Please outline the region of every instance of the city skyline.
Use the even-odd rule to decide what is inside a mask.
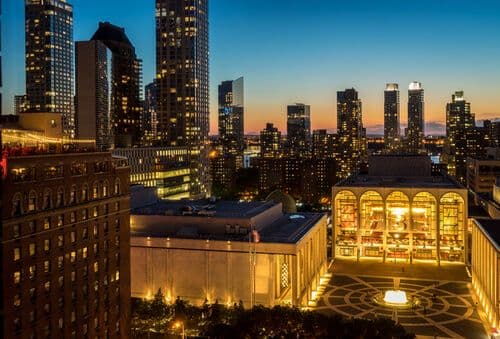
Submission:
[[[383,95],[385,82],[398,82],[403,90],[412,81],[420,81],[426,90],[426,130],[431,134],[444,133],[445,114],[449,93],[459,90],[465,90],[477,120],[500,118],[498,93],[500,86],[495,81],[500,75],[500,47],[493,42],[500,31],[500,24],[495,21],[494,8],[500,5],[492,1],[482,1],[471,8],[465,0],[458,3],[443,2],[436,4],[426,0],[414,6],[411,14],[407,14],[410,5],[390,1],[375,4],[359,3],[356,8],[346,3],[317,1],[315,6],[309,6],[293,1],[283,8],[283,1],[275,1],[263,11],[258,11],[263,1],[238,3],[227,6],[225,0],[211,3],[209,13],[211,21],[210,133],[217,132],[217,83],[243,75],[246,80],[247,116],[244,133],[257,133],[270,121],[282,131],[286,131],[286,106],[295,102],[306,102],[311,105],[312,129],[336,129],[335,92],[344,88],[355,87],[363,101],[363,118],[369,134],[380,134],[383,130]],[[154,3],[144,6],[112,1],[97,6],[97,1],[74,2],[74,40],[89,40],[101,20],[125,27],[140,59],[144,60],[143,85],[152,81],[155,71]],[[13,95],[24,94],[24,59],[24,11],[22,2],[6,2],[4,6],[4,67],[4,93],[4,114],[13,113]],[[401,90],[401,120],[403,129],[407,119],[407,94]],[[258,27],[244,25],[248,16],[253,16]],[[294,24],[300,15],[304,24],[298,28]],[[232,44],[239,48],[228,53],[226,48]],[[304,61],[312,66],[303,68]],[[418,33],[407,39],[416,29]],[[296,48],[299,42],[304,48]],[[392,20],[391,27],[385,22]],[[277,41],[276,36],[285,37]],[[129,12],[135,16],[124,15]]]

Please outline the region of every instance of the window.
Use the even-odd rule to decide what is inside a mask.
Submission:
[[[76,212],[72,211],[70,214],[70,222],[73,223],[76,221]]]
[[[98,235],[98,226],[99,225],[95,224],[93,229],[93,233],[94,237],[97,237]]]
[[[22,198],[21,193],[16,193],[13,198],[12,205],[12,216],[19,216],[23,214],[22,203]]]
[[[93,199],[97,199],[98,197],[99,189],[98,191],[98,186],[97,182],[94,182],[93,187],[92,193],[92,197]]]
[[[109,234],[108,233],[108,222],[104,222],[103,225],[103,230],[105,235]]]
[[[34,256],[36,253],[36,244],[34,243],[30,243],[29,246],[29,254],[30,256]]]
[[[71,243],[75,244],[74,243],[76,242],[76,233],[75,231],[71,231],[70,235]]]
[[[98,215],[98,206],[94,206],[93,209],[93,217],[97,217]]]
[[[44,192],[43,208],[44,210],[51,209],[52,207],[52,190],[48,189],[47,188]]]
[[[105,180],[103,184],[102,193],[103,197],[107,197],[108,195],[108,188],[109,184],[107,180]]]
[[[14,248],[13,254],[14,260],[15,261],[16,261],[20,260],[21,256],[20,252],[20,248]]]
[[[44,242],[44,251],[48,252],[50,249],[50,239],[45,239]]]
[[[74,282],[75,282],[76,278],[76,273],[77,272],[73,271],[71,273],[71,281]]]
[[[20,226],[21,225],[17,224],[13,226],[13,234],[14,238],[16,238],[20,237]]]
[[[36,266],[34,265],[30,266],[29,267],[29,271],[28,269],[29,275],[29,279],[34,279],[36,275]]]
[[[60,288],[62,288],[64,284],[64,278],[63,276],[59,276],[58,279],[58,283]]]
[[[64,204],[64,188],[60,187],[58,190],[57,197],[56,207],[62,207]]]
[[[36,224],[34,220],[28,222],[28,228],[30,233],[34,233],[36,230]]]
[[[82,254],[82,256],[85,260],[87,257],[88,253],[88,249],[87,247],[83,247]]]
[[[82,201],[87,201],[88,199],[88,187],[85,183],[82,187]]]
[[[34,191],[30,191],[28,201],[28,212],[32,212],[36,210],[36,192]]]
[[[120,209],[120,203],[119,202],[115,202],[115,211],[119,211]]]
[[[20,282],[21,276],[21,272],[19,271],[15,271],[13,274],[13,278],[14,284],[19,284]]]
[[[21,298],[19,294],[15,294],[13,300],[14,298],[13,303],[13,305],[16,307],[20,307],[21,305]]]
[[[114,194],[117,195],[121,194],[120,187],[120,180],[117,178],[115,181]]]
[[[75,263],[76,259],[76,251],[72,251],[70,257],[71,263]]]
[[[64,265],[64,258],[63,256],[59,256],[58,259],[58,269],[63,269]]]
[[[48,282],[45,282],[44,286],[45,290],[47,293],[50,292],[50,281],[46,281]]]
[[[97,261],[96,263],[95,261],[94,265],[93,269],[94,267],[94,271],[96,274],[99,270],[99,266]]]
[[[50,229],[50,218],[48,217],[44,219],[44,230],[46,230]]]
[[[62,235],[58,235],[58,246],[60,247],[64,246],[64,236]]]
[[[45,262],[44,260],[44,271],[45,273],[49,273],[50,271],[50,261],[46,260]]]
[[[77,190],[76,185],[72,185],[70,193],[70,204],[76,204],[77,202]]]
[[[88,216],[88,212],[87,209],[83,209],[82,212],[82,220],[87,220]]]
[[[62,227],[64,223],[64,215],[60,215],[58,216],[57,227]]]

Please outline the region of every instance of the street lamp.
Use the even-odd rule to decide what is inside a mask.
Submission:
[[[181,330],[181,338],[184,339],[185,339],[185,332],[184,323],[181,321],[177,321],[174,323],[174,327],[178,329],[180,328]]]

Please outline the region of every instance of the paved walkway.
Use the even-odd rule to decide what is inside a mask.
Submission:
[[[441,275],[439,280],[415,279],[404,277],[395,277],[379,272],[378,276],[358,275],[336,273],[334,266],[333,276],[320,300],[315,308],[320,312],[341,314],[348,317],[361,317],[365,318],[388,317],[403,325],[407,330],[420,336],[451,338],[484,339],[488,338],[475,306],[468,283],[448,279]],[[374,296],[389,289],[400,289],[406,291],[409,298],[419,298],[420,306],[414,309],[397,309],[380,306],[372,301]],[[369,273],[374,272],[373,268],[369,268]],[[408,273],[406,269],[404,273]]]

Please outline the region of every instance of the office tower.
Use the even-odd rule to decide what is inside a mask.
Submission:
[[[333,133],[329,133],[324,129],[319,130],[314,130],[312,137],[312,145],[313,143],[312,151],[313,157],[317,159],[332,158],[338,158],[338,135]]]
[[[98,29],[94,34],[90,41],[101,41],[111,52],[111,58],[112,82],[113,86],[111,90],[112,96],[110,101],[111,111],[111,122],[114,147],[128,147],[140,145],[141,138],[140,129],[142,109],[141,95],[142,87],[142,60],[137,58],[134,47],[126,35],[124,28],[119,27],[106,22],[100,22]]]
[[[424,113],[424,90],[420,82],[413,82],[409,84],[408,97],[408,125],[406,139],[406,152],[416,154],[421,153],[423,149],[423,142],[425,135],[424,122],[425,124]]]
[[[157,135],[157,124],[158,102],[158,89],[156,81],[154,81],[145,86],[145,94],[143,114],[141,121],[142,127],[142,133],[144,136],[145,142],[150,143],[155,143]]]
[[[398,83],[387,83],[384,93],[384,141],[386,152],[397,152],[400,147],[400,95]]]
[[[353,88],[337,92],[337,124],[339,143],[339,160],[338,177],[342,179],[346,178],[353,174],[356,174],[359,170],[362,162],[366,160],[366,153],[367,149],[366,138],[366,131],[363,127],[362,118],[362,105],[361,101],[358,97],[358,92]]]
[[[177,146],[186,146],[192,149],[192,153],[198,153],[205,154],[200,163],[198,157],[192,161],[192,174],[191,187],[193,196],[205,195],[209,192],[208,157],[209,107],[209,71],[208,54],[209,50],[208,13],[208,0],[192,1],[188,3],[183,0],[156,0],[156,64],[158,88],[158,137],[164,145]]]
[[[73,84],[73,7],[65,0],[25,0],[25,32],[26,80],[27,112],[58,113],[62,114],[63,133],[67,137],[74,137],[75,133]]]
[[[15,95],[14,98],[14,114],[17,115],[26,111],[26,95]]]
[[[130,329],[130,244],[129,169],[122,159],[113,159],[109,153],[75,153],[10,156],[5,152],[5,176],[0,179],[4,187],[0,192],[2,204],[1,264],[2,294],[1,338],[68,338],[77,337],[100,338],[128,338]]]
[[[261,154],[261,158],[273,158],[281,156],[281,132],[271,123],[267,123],[265,129],[260,132],[260,140]]]
[[[466,184],[467,174],[467,157],[474,157],[478,154],[475,124],[475,117],[471,110],[470,103],[465,101],[463,91],[457,91],[452,96],[452,101],[446,105],[446,138],[444,154],[444,160],[447,165],[448,173],[456,178],[461,184]]]
[[[289,105],[287,108],[287,142],[289,155],[299,157],[309,157],[311,154],[311,133],[310,110],[310,106],[304,104],[298,103],[294,105]]]
[[[223,81],[218,88],[218,120],[219,140],[222,147],[222,151],[224,155],[233,155],[236,159],[236,166],[239,168],[243,166],[244,136],[244,87],[243,76],[233,81]]]
[[[111,58],[112,52],[100,41],[81,41],[76,43],[76,113],[75,117],[76,125],[76,135],[78,139],[95,140],[97,149],[100,150],[107,150],[112,146],[111,121],[111,107],[110,102],[112,95],[112,65]]]

